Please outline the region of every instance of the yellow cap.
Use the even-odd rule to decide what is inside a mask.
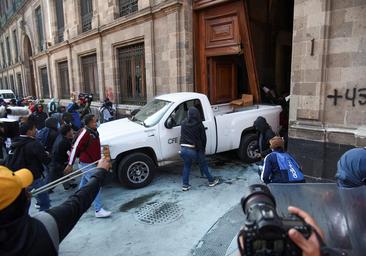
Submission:
[[[22,189],[27,187],[32,184],[33,180],[33,176],[31,172],[27,169],[21,169],[15,172],[10,171],[6,166],[0,166],[0,210],[5,208],[15,201],[15,200],[21,192]]]

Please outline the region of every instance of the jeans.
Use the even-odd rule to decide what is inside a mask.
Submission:
[[[83,174],[80,183],[79,188],[80,188],[87,184],[91,178],[92,176],[96,171],[95,169],[94,171],[90,171]],[[100,193],[101,195],[101,189],[100,189],[96,197],[93,202],[93,203],[95,210],[95,211],[99,211],[102,207],[101,198]],[[83,172],[84,172],[91,169],[96,168],[96,164],[95,164],[83,169],[82,173]],[[84,163],[80,162],[79,165],[80,168],[82,168],[90,164],[87,163]]]
[[[44,211],[50,208],[50,201],[48,191],[41,193],[36,196],[37,203],[40,207],[39,209],[40,211]],[[29,186],[28,191],[30,191],[33,189],[37,189],[45,185],[46,183],[46,182],[43,178],[39,178],[35,180],[34,180],[32,184]]]
[[[189,184],[189,176],[193,160],[194,161],[196,161],[199,165],[201,172],[202,173],[207,177],[209,182],[215,181],[214,180],[214,179],[210,173],[208,167],[204,152],[201,150],[197,150],[193,148],[185,147],[181,147],[181,150],[180,155],[182,158],[184,162],[183,175],[183,185],[188,186]]]

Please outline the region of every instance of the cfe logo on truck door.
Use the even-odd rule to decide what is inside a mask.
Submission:
[[[179,143],[179,137],[174,137],[176,138],[169,138],[168,140],[168,144],[175,144]]]

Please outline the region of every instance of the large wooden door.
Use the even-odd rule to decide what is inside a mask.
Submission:
[[[237,68],[235,61],[234,55],[238,55],[243,56],[248,78],[248,91],[252,94],[255,102],[259,102],[259,89],[254,57],[250,35],[250,30],[245,1],[201,0],[195,0],[194,3],[195,14],[194,18],[195,62],[195,79],[196,91],[207,94],[213,104],[227,102],[241,96],[236,94],[238,93],[237,74]],[[230,63],[230,56],[232,61]]]
[[[237,67],[236,65],[229,56],[221,56],[219,57],[210,57],[208,60],[208,68],[209,92],[210,99],[212,104],[216,104],[225,103],[237,98]]]

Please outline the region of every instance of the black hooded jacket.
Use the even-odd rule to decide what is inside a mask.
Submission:
[[[48,129],[49,127],[49,131],[45,148],[47,152],[51,153],[53,145],[58,135],[58,121],[56,118],[50,117],[51,118],[47,118],[45,124]]]
[[[13,151],[17,148],[24,147],[22,151],[24,153],[20,156],[25,159],[21,162],[25,165],[20,168],[25,168],[29,169],[32,173],[35,180],[41,177],[44,170],[42,163],[47,165],[50,161],[49,155],[46,152],[44,148],[41,143],[34,138],[26,136],[18,136],[13,142],[11,148]]]
[[[196,149],[205,151],[207,140],[204,126],[202,122],[200,113],[197,108],[193,107],[190,107],[188,111],[188,118],[183,121],[181,125],[181,133],[180,144],[187,144],[194,145]]]
[[[258,135],[258,145],[259,151],[262,157],[264,157],[268,154],[271,153],[269,141],[271,139],[275,136],[275,134],[267,122],[265,118],[259,116],[255,121],[253,125],[257,131]]]

